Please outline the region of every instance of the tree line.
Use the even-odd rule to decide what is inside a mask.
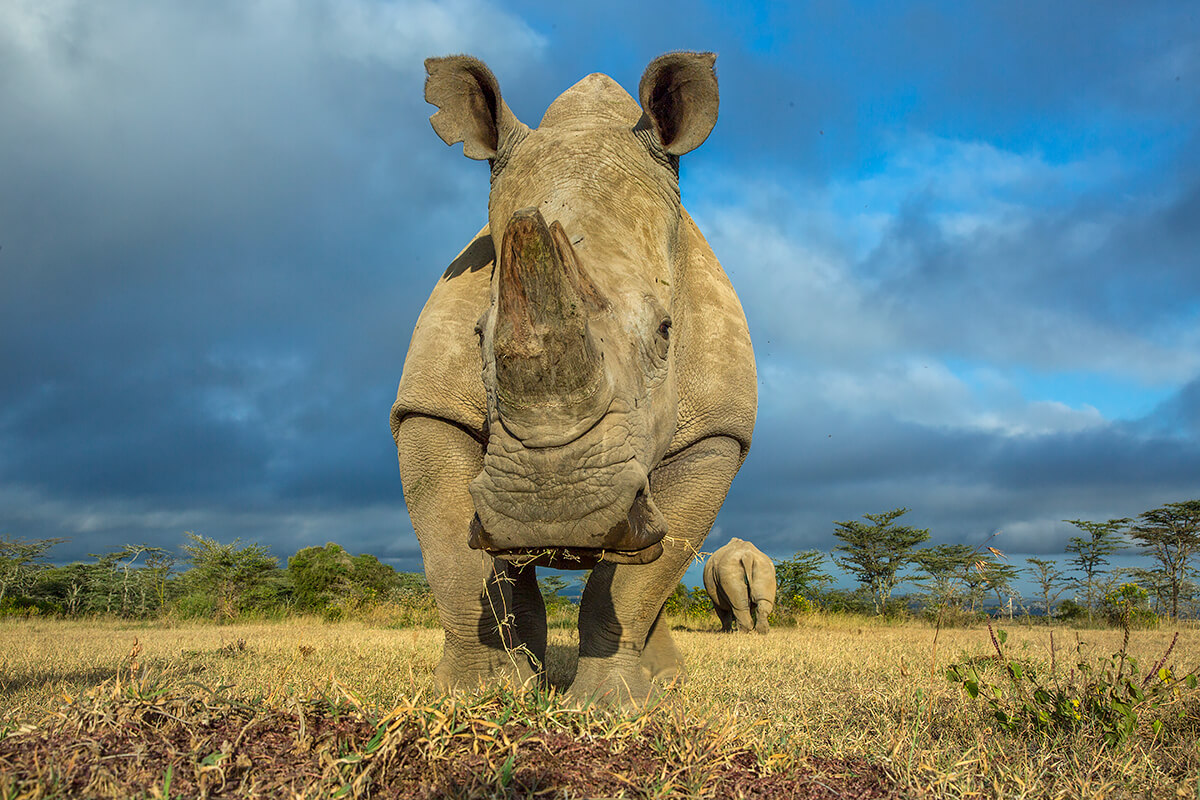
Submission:
[[[835,521],[834,535],[841,543],[829,554],[810,549],[776,562],[778,589],[776,615],[790,617],[815,609],[883,615],[916,611],[938,619],[981,617],[987,604],[1032,616],[1124,622],[1196,616],[1200,599],[1197,558],[1200,553],[1200,499],[1164,505],[1135,517],[1103,521],[1066,520],[1081,531],[1066,545],[1064,564],[1047,558],[1028,558],[1022,568],[1010,563],[1000,550],[988,545],[943,544],[921,548],[930,538],[930,531],[899,523],[907,507],[864,516],[862,520]],[[183,618],[233,619],[248,615],[277,616],[289,613],[314,613],[337,619],[386,603],[419,604],[431,612],[424,618],[432,623],[432,598],[423,574],[399,572],[370,554],[352,555],[335,543],[301,549],[283,565],[260,544],[226,543],[188,531],[182,561],[166,549],[143,544],[126,546],[66,565],[49,564],[48,552],[64,538],[29,540],[0,535],[0,615],[44,613],[72,617],[95,615],[150,618],[170,614]],[[667,602],[667,612],[702,615],[711,608],[702,588],[679,585]],[[551,575],[539,581],[548,609],[570,603],[561,594],[568,582]],[[1148,559],[1148,567],[1114,569],[1110,558],[1129,549]],[[851,575],[859,585],[854,590],[835,588],[829,562]],[[1023,597],[1013,584],[1024,573],[1036,587],[1033,596]],[[918,590],[904,597],[895,592],[904,582]]]
[[[898,523],[908,508],[900,508],[854,520],[835,522],[834,536],[842,542],[830,554],[833,563],[850,574],[860,586],[851,592],[827,588],[835,582],[825,570],[827,555],[814,549],[777,562],[779,604],[805,607],[817,603],[827,608],[866,611],[876,614],[896,613],[914,605],[928,614],[979,614],[990,599],[1011,611],[1014,603],[1024,614],[1069,619],[1129,621],[1196,616],[1199,593],[1197,559],[1200,554],[1200,499],[1166,504],[1137,516],[1100,522],[1078,519],[1064,520],[1080,530],[1066,545],[1064,564],[1045,558],[1028,558],[1023,568],[1010,563],[1000,550],[988,545],[944,544],[921,548],[930,539],[930,531]],[[1111,558],[1125,550],[1148,558],[1149,567],[1113,569]],[[1024,598],[1013,584],[1024,573],[1036,587],[1034,596]],[[893,597],[901,582],[911,582],[919,591],[905,598]]]
[[[151,618],[171,614],[184,618],[233,619],[250,615],[273,616],[291,612],[340,617],[382,602],[429,595],[423,574],[399,572],[370,554],[352,555],[335,543],[301,549],[282,566],[264,545],[231,543],[188,532],[182,561],[167,549],[142,544],[126,545],[106,553],[88,555],[91,560],[59,565],[48,563],[49,550],[66,540],[60,538],[29,540],[0,535],[0,614],[55,614],[70,617],[101,615],[134,618]]]

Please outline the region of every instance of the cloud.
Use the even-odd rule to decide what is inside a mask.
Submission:
[[[1066,542],[1062,518],[1127,516],[1194,492],[1198,463],[1200,183],[1193,168],[1200,145],[1195,113],[1196,36],[1170,3],[1094,10],[1091,4],[959,6],[741,8],[617,3],[529,8],[486,1],[268,0],[206,4],[14,0],[0,6],[0,170],[9,189],[0,199],[0,533],[75,537],[62,558],[136,540],[176,547],[182,531],[268,542],[280,556],[330,539],[416,569],[418,552],[403,507],[387,417],[414,320],[438,276],[486,217],[487,168],[445,147],[429,129],[420,62],[429,55],[468,51],[489,61],[517,115],[533,125],[554,96],[589,72],[606,71],[632,90],[650,57],[681,47],[718,51],[722,118],[706,145],[682,160],[683,197],[742,296],[760,361],[760,414],[754,449],[721,514],[719,536],[748,536],[773,555],[832,545],[832,522],[903,505],[937,540],[978,542],[999,528],[1004,550],[1052,553]],[[630,25],[650,14],[671,24]]]
[[[1035,152],[1006,152],[989,143],[952,141],[917,135],[901,140],[871,174],[846,177],[822,186],[724,174],[698,179],[693,194],[702,198],[693,210],[739,288],[760,342],[790,346],[811,358],[852,363],[916,351],[947,359],[1048,370],[1072,369],[1120,375],[1151,385],[1177,383],[1200,370],[1200,326],[1191,312],[1200,288],[1200,271],[1194,269],[1194,226],[1188,224],[1200,211],[1196,188],[1164,175],[1159,185],[1131,195],[1125,191],[1137,167],[1112,155],[1054,164]]]
[[[0,170],[12,190],[0,196],[0,481],[9,488],[44,498],[45,509],[118,504],[135,520],[130,532],[185,518],[219,536],[221,527],[273,536],[293,508],[319,520],[378,503],[403,511],[387,417],[414,319],[442,267],[485,216],[487,169],[453,156],[429,129],[422,91],[424,57],[445,52],[474,51],[517,77],[543,54],[546,40],[515,16],[487,2],[301,2],[277,1],[196,6],[184,3],[9,3],[0,8],[0,102],[6,110],[0,133]],[[225,519],[236,510],[252,508],[259,515]]]
[[[371,553],[402,571],[422,571],[421,555],[403,509],[394,505],[363,505],[350,509],[301,507],[289,510],[271,506],[238,508],[231,505],[198,507],[159,506],[113,496],[89,501],[59,499],[37,490],[3,486],[0,490],[0,529],[26,539],[65,537],[68,541],[57,546],[51,554],[56,561],[86,560],[89,553],[105,553],[124,544],[149,544],[181,553],[181,546],[187,543],[186,531],[228,542],[238,540],[268,544],[284,566],[287,558],[301,548],[336,541],[354,553]]]

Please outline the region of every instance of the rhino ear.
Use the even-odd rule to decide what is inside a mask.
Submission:
[[[462,141],[464,155],[475,160],[495,159],[508,137],[518,130],[528,130],[503,103],[496,78],[483,62],[471,56],[450,56],[428,59],[424,62],[427,75],[424,100],[440,109],[429,118],[434,130],[448,146]]]
[[[718,110],[718,85],[713,67],[716,56],[712,53],[679,52],[666,54],[657,58],[649,64],[639,83],[639,99],[643,109],[653,126],[665,151],[671,155],[678,156],[693,150],[705,141],[716,122]]]

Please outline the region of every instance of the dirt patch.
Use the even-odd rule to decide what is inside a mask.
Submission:
[[[51,717],[0,733],[0,797],[60,797],[310,797],[433,798],[546,797],[891,798],[900,796],[881,767],[863,762],[810,760],[779,753],[768,758],[736,743],[734,728],[710,722],[687,729],[665,712],[626,719],[603,712],[567,709],[552,700],[501,693],[481,698],[440,698],[424,703],[414,701],[378,717],[353,704],[322,699],[269,707],[201,689],[168,689],[139,684],[112,684],[70,701]]]

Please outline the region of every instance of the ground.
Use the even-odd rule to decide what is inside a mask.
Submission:
[[[938,630],[924,623],[886,624],[862,617],[817,616],[796,628],[775,628],[768,637],[717,633],[705,622],[677,621],[676,637],[689,665],[690,677],[648,714],[572,708],[553,692],[518,695],[500,690],[448,698],[435,692],[430,675],[439,653],[441,631],[304,620],[226,626],[10,621],[0,625],[0,797],[105,796],[328,796],[343,786],[348,797],[516,797],[536,793],[551,797],[1008,797],[1197,796],[1199,701],[1183,690],[1153,719],[1139,716],[1133,735],[1113,746],[1086,730],[1020,734],[997,729],[986,705],[946,678],[947,666],[971,666],[1003,690],[1006,678],[987,628]],[[1122,647],[1122,631],[1054,629],[1054,667],[1067,682],[1081,659],[1099,664]],[[1004,658],[1050,672],[1050,629],[1000,623],[1008,632]],[[565,686],[573,669],[574,631],[552,628],[547,662],[552,684]],[[1171,641],[1173,629],[1131,632],[1128,648],[1148,675]],[[1181,674],[1200,663],[1200,630],[1184,629],[1167,660]]]

